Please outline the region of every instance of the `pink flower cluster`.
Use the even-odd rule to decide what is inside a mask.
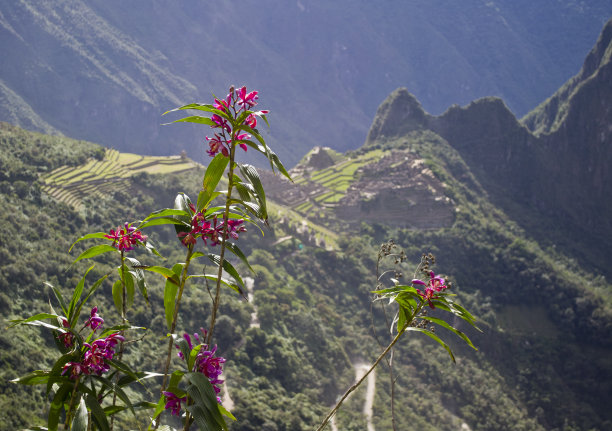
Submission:
[[[184,246],[196,245],[197,238],[201,238],[207,245],[207,240],[211,240],[211,245],[216,245],[220,243],[223,237],[225,222],[214,217],[210,220],[206,220],[204,215],[200,212],[196,212],[195,206],[190,203],[190,209],[193,214],[191,222],[191,230],[188,232],[182,232],[177,234]],[[238,239],[238,234],[247,230],[243,224],[245,220],[239,219],[231,219],[227,221],[227,232],[226,239],[231,238]]]
[[[226,361],[226,359],[222,357],[216,357],[215,355],[217,348],[216,344],[212,349],[209,350],[209,345],[200,343],[200,336],[195,332],[192,337],[202,346],[196,357],[193,371],[202,373],[208,378],[214,389],[216,394],[220,393],[220,386],[224,381],[219,378],[223,372],[223,365]],[[185,333],[183,337],[187,342],[190,350],[192,350],[193,346],[191,338],[189,334]],[[181,359],[185,359],[183,353],[179,351],[178,355]],[[206,331],[201,329],[204,339],[206,335]],[[221,398],[217,396],[218,403],[221,403]]]
[[[172,415],[179,416],[181,408],[181,403],[187,402],[187,397],[177,397],[174,393],[167,391],[162,392],[166,399],[165,409],[167,410],[170,409]]]
[[[62,371],[62,375],[68,373],[71,379],[75,379],[82,375],[87,375],[94,374],[99,376],[108,371],[110,368],[108,361],[112,359],[114,355],[114,349],[117,344],[125,338],[118,333],[114,333],[106,337],[97,339],[91,343],[83,343],[81,360],[77,362],[69,362],[65,364]],[[104,322],[97,312],[98,308],[94,306],[90,313],[90,317],[85,323],[84,327],[90,327],[94,332],[102,326]],[[75,336],[72,332],[66,332],[59,335],[59,339],[63,342],[66,348],[73,348]],[[69,328],[70,326],[67,319],[62,318],[62,323],[65,328]]]
[[[221,130],[212,137],[205,136],[209,146],[207,153],[212,157],[221,152],[225,157],[229,157],[231,147],[232,143],[238,145],[245,151],[247,151],[247,145],[243,142],[250,139],[251,135],[247,133],[238,133],[232,139],[231,135],[232,131],[230,123],[226,117],[237,118],[241,112],[249,112],[242,123],[253,129],[257,126],[257,118],[270,112],[268,110],[254,111],[250,111],[257,103],[258,95],[258,91],[247,92],[245,85],[236,91],[232,86],[229,92],[225,99],[214,99],[213,107],[221,112],[225,115],[215,114],[211,115],[211,120],[216,124],[210,127],[219,129]]]
[[[118,226],[116,230],[111,229],[109,234],[104,237],[113,241],[112,245],[121,251],[127,251],[131,250],[136,246],[147,243],[147,236],[142,234],[142,232],[133,227],[130,226],[129,223],[125,223],[124,228]]]
[[[424,299],[422,300],[427,300],[430,308],[434,309],[435,307],[431,300],[437,298],[436,292],[440,292],[447,288],[444,278],[435,275],[434,271],[430,271],[430,280],[426,283],[421,280],[417,279],[412,279],[412,284],[414,284],[426,286],[424,293],[417,289],[417,293]]]

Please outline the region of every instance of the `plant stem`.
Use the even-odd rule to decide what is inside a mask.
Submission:
[[[193,254],[193,245],[189,244],[185,264],[182,271],[178,294],[175,305],[171,327],[166,360],[164,368],[164,373],[161,391],[162,393],[165,391],[168,378],[168,372],[171,360],[174,341],[172,334],[174,334],[178,317],[178,313],[181,299],[186,281],[191,258]],[[156,421],[154,429],[157,429],[159,425],[159,421]]]
[[[70,422],[72,418],[72,412],[74,408],[75,401],[75,397],[77,390],[79,382],[80,376],[75,381],[68,410],[66,416],[66,421],[64,426],[64,430],[68,430],[70,427]]]
[[[233,172],[235,167],[234,159],[235,155],[235,145],[232,145],[230,149],[230,156],[228,178],[228,189],[226,197],[226,203],[223,216],[224,222],[224,227],[222,236],[220,256],[219,266],[216,284],[215,294],[211,316],[211,321],[206,339],[206,344],[210,346],[212,342],[212,338],[216,320],[217,313],[220,303],[220,289],[223,270],[224,256],[226,248],[226,241],[228,230],[228,226],[229,210],[234,178]],[[235,132],[232,131],[232,140],[233,142]]]
[[[409,325],[408,321],[401,330],[397,334],[391,342],[379,356],[373,364],[365,374],[354,384],[348,389],[342,397],[332,409],[328,414],[323,421],[315,431],[321,431],[327,424],[331,418],[337,411],[346,398],[355,390],[357,389],[366,378],[376,367],[380,362],[394,346]]]
[[[122,293],[122,313],[121,311],[122,322],[125,326],[126,320],[127,322],[126,315],[127,311],[126,300],[126,293],[125,270],[125,263],[124,250],[121,250],[121,271]],[[124,350],[124,340],[120,341],[120,346],[119,351],[117,356],[117,360],[121,361]],[[110,431],[113,431],[114,423],[115,416],[112,414],[110,424]],[[112,405],[114,406],[116,405],[117,393],[114,391]],[[116,382],[118,382],[119,378],[118,372],[115,377]],[[123,330],[119,332],[124,337],[124,332]]]

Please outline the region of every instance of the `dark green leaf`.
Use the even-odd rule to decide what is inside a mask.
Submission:
[[[174,277],[168,278],[165,284],[164,297],[164,307],[168,330],[171,330],[174,317],[174,313],[176,298],[178,291],[179,287],[179,283],[175,282],[172,278],[178,281],[181,273],[183,269],[183,265],[176,263],[172,269],[172,273]]]
[[[175,120],[170,123],[165,123],[162,125],[167,125],[172,123],[183,122],[195,123],[199,124],[203,124],[211,126],[216,126],[217,124],[209,118],[200,116],[188,116],[190,117],[186,117],[176,120]]]
[[[112,287],[112,295],[114,303],[119,315],[123,315],[123,285],[121,280],[116,280]]]
[[[110,431],[110,430],[106,415],[104,411],[95,397],[89,394],[85,398],[86,405],[90,410],[92,415],[92,419],[98,427],[99,431]]]
[[[110,391],[110,393],[116,394],[123,402],[126,406],[135,416],[135,412],[131,402],[129,398],[122,388],[118,386],[113,382],[106,378],[101,376],[91,375],[90,378],[99,382]]]
[[[158,266],[142,266],[138,267],[147,271],[154,272],[160,274],[166,278],[170,282],[179,286],[180,282],[180,270],[178,274],[172,270],[164,267]],[[182,265],[181,268],[182,270]]]
[[[250,265],[246,257],[239,247],[235,244],[231,243],[229,242],[230,241],[226,242],[226,248],[229,250],[236,256],[247,266],[250,271],[254,273],[253,269]]]
[[[453,327],[445,321],[441,319],[429,316],[421,316],[422,319],[430,321],[439,325],[451,331],[461,338],[469,345],[474,349],[478,350],[467,336],[467,335]]]
[[[202,192],[204,194],[198,197],[198,205],[197,207],[198,211],[202,211],[210,202],[213,198],[213,195],[218,184],[229,162],[229,158],[220,153],[212,159],[207,168],[203,179]]]
[[[210,382],[207,377],[200,373],[191,372],[186,374],[185,377],[190,384],[188,385],[187,392],[193,400],[195,408],[203,409],[201,413],[206,413],[202,419],[206,419],[206,423],[202,424],[198,423],[199,426],[205,425],[210,426],[214,429],[220,428],[227,431],[227,426],[219,410],[215,392]]]
[[[81,237],[74,242],[70,247],[68,252],[70,252],[74,246],[75,245],[79,242],[83,240],[97,238],[105,238],[105,235],[109,234],[108,233],[102,232],[96,232],[98,233],[93,233],[87,234]]]
[[[73,264],[83,259],[91,258],[100,255],[104,253],[116,251],[118,250],[114,247],[106,244],[97,245],[90,248],[81,253],[78,258],[73,261]]]
[[[431,332],[425,329],[416,327],[410,327],[410,326],[405,329],[408,331],[415,331],[423,333],[436,341],[446,349],[450,356],[453,362],[455,362],[455,358],[449,346],[441,340],[438,336]]]
[[[149,214],[143,221],[147,221],[151,219],[160,217],[179,216],[184,216],[189,217],[190,215],[189,213],[184,211],[185,210],[180,210],[172,208],[168,208],[156,211]],[[138,229],[143,228],[140,225]]]
[[[227,259],[223,259],[223,268],[228,274],[232,276],[241,287],[244,287],[244,283],[242,279],[237,271],[231,263]],[[220,256],[213,254],[208,254],[209,259],[218,266],[220,265]],[[239,293],[243,294],[242,291]]]
[[[74,326],[74,322],[75,323],[79,316],[74,313],[83,291],[85,283],[85,279],[87,275],[94,267],[94,265],[88,268],[83,276],[79,281],[74,291],[70,304],[69,303],[68,319],[70,326]]]
[[[59,290],[49,283],[48,282],[44,282],[44,284],[51,288],[65,316],[68,315],[68,308]]]
[[[65,402],[70,398],[73,386],[72,382],[66,382],[58,388],[54,396],[49,409],[48,418],[48,425],[49,431],[57,431],[60,418],[60,414],[63,408]]]
[[[85,297],[77,307],[75,313],[76,319],[74,319],[75,323],[77,321],[79,316],[80,316],[81,310],[83,306],[87,301],[89,298],[97,289],[108,276],[110,274],[106,274],[96,281],[89,290],[86,296]]]

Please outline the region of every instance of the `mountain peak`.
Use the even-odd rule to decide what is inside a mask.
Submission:
[[[377,139],[403,135],[412,131],[422,129],[426,124],[429,115],[425,112],[420,103],[406,88],[398,88],[391,93],[379,107],[367,137],[366,141],[366,145],[373,143]]]

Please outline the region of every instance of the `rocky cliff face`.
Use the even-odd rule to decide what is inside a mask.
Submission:
[[[601,253],[612,248],[612,174],[612,66],[612,20],[605,26],[597,43],[586,59],[582,70],[545,103],[519,122],[499,98],[486,98],[478,100],[464,107],[453,106],[440,116],[432,116],[423,111],[418,101],[405,89],[395,90],[380,107],[369,134],[366,146],[376,146],[395,140],[414,130],[429,130],[447,141],[462,157],[492,200],[508,211],[535,211],[533,215],[541,214],[542,222],[559,226],[560,237],[566,233],[561,230],[569,228],[584,242],[595,238]]]

